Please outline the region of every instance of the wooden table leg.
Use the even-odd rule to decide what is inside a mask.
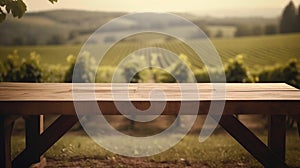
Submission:
[[[78,120],[77,116],[73,115],[69,116],[62,115],[57,119],[39,136],[35,139],[35,141],[30,144],[28,144],[28,148],[27,146],[24,151],[23,151],[14,159],[12,163],[12,167],[16,168],[23,167],[28,167],[36,161],[36,156],[40,156],[41,155],[45,152],[56,142],[75,124]]]
[[[37,143],[38,138],[40,135],[40,119],[39,115],[34,115],[36,116],[26,116],[24,117],[25,121],[25,132],[26,148],[30,148],[31,145]],[[38,163],[40,160],[40,156],[35,153],[31,153],[32,157],[34,163]]]
[[[4,116],[0,115],[0,167],[3,168],[11,168],[11,137],[14,121],[14,119],[12,120],[6,116]]]
[[[270,149],[254,134],[235,117],[231,115],[223,115],[220,120],[219,123],[225,130],[243,146],[246,150],[262,164],[266,167],[279,168],[284,168],[288,167],[276,154],[275,155],[271,149]]]
[[[295,120],[297,124],[298,132],[299,138],[300,136],[300,115],[292,115],[291,117]]]
[[[297,117],[297,122],[298,132],[299,138],[300,136],[300,116]]]
[[[37,143],[37,141],[40,135],[43,131],[43,116],[41,115],[31,115],[29,116],[24,116],[25,122],[25,132],[26,148],[30,148],[31,145]],[[45,158],[41,158],[43,157],[37,153],[32,153],[32,160],[34,164],[35,167],[41,167],[39,168],[45,167],[46,162]]]
[[[286,116],[284,115],[271,115],[269,116],[268,139],[268,145],[271,150],[283,161],[285,161],[285,157],[286,141]]]

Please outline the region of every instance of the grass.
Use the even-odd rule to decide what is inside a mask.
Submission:
[[[261,167],[261,165],[244,149],[232,138],[228,134],[221,132],[212,135],[208,140],[203,143],[199,143],[198,139],[198,135],[192,134],[187,136],[179,143],[174,147],[160,154],[150,157],[145,158],[157,162],[172,162],[184,159],[190,162],[200,162],[208,165],[211,167],[222,167],[222,165],[229,163],[239,163],[249,165],[249,167]],[[114,154],[104,149],[99,146],[87,136],[72,134],[69,133],[61,139],[52,147],[46,152],[45,156],[50,159],[70,161],[75,159],[86,158],[98,159],[100,160],[114,158]],[[297,131],[289,131],[287,138],[287,148],[286,163],[292,167],[296,167],[300,165],[300,139],[296,132]],[[12,140],[13,146],[13,157],[21,150],[24,145],[24,139],[19,136],[13,136]],[[266,143],[266,136],[260,132],[259,137]]]
[[[223,39],[212,39],[212,41],[219,53],[223,62],[225,62],[239,54],[245,55],[244,61],[250,70],[256,70],[263,66],[273,66],[279,63],[284,63],[293,58],[300,60],[300,33],[297,34],[279,35],[267,36],[247,37]],[[147,39],[151,43],[139,43],[129,40],[119,43],[113,47],[111,49],[106,55],[103,64],[115,66],[119,61],[130,53],[138,49],[148,46],[161,47],[174,52],[177,54],[183,53],[188,56],[193,66],[198,67],[204,66],[203,64],[194,53],[194,52],[178,40],[171,40],[168,42],[154,42]],[[34,51],[41,55],[41,62],[47,64],[57,64],[66,65],[66,57],[71,54],[76,56],[80,50],[81,45],[59,45],[57,46],[28,46],[0,47],[0,60],[5,58],[8,54],[13,52],[13,50],[17,50],[22,57],[28,57],[30,52]],[[164,62],[172,62],[172,60],[165,58]]]

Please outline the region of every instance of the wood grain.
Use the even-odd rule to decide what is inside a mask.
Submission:
[[[105,83],[89,84],[85,83],[73,85],[70,83],[0,83],[0,114],[15,114],[22,115],[26,114],[30,115],[43,114],[55,114],[74,115],[75,113],[73,101],[76,101],[87,107],[86,114],[96,113],[100,113],[88,107],[92,104],[97,102],[103,114],[107,114],[116,115],[120,114],[114,102],[128,102],[132,103],[139,109],[146,110],[151,101],[155,107],[155,102],[166,101],[166,106],[162,114],[171,115],[177,114],[178,110],[181,105],[192,104],[195,102],[200,102],[198,114],[207,114],[211,103],[226,101],[224,114],[287,114],[291,115],[295,114],[299,114],[300,102],[300,91],[284,83],[262,83],[252,84],[237,83],[215,84],[208,83],[186,84],[147,83],[131,84],[120,83],[116,84]],[[190,114],[187,108],[182,114]],[[214,93],[220,93],[222,96],[213,96]],[[225,93],[222,87],[226,88]],[[72,91],[77,93],[73,95]]]

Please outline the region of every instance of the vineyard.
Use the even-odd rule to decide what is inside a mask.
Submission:
[[[239,54],[244,55],[244,63],[252,72],[262,67],[273,66],[277,64],[285,63],[292,58],[299,60],[300,58],[300,34],[290,34],[288,35],[282,35],[266,36],[225,39],[213,39],[212,41],[220,55],[223,62],[225,63],[232,58]],[[116,66],[124,57],[140,49],[147,47],[156,47],[163,48],[179,55],[183,54],[187,56],[194,68],[200,68],[204,65],[202,62],[188,46],[181,41],[176,39],[170,39],[163,41],[147,39],[146,42],[142,42],[135,40],[126,39],[116,44],[108,50],[103,59],[102,65]],[[21,57],[29,57],[30,53],[34,51],[40,55],[42,64],[55,64],[66,65],[67,63],[66,59],[68,55],[72,55],[77,56],[82,45],[61,45],[57,46],[28,46],[6,47],[0,47],[0,59],[3,59],[16,49]],[[164,67],[173,63],[174,63],[174,57],[167,57],[162,54],[156,56],[157,63]],[[106,43],[101,45],[107,45]]]

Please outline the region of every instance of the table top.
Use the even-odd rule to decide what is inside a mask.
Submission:
[[[293,87],[283,83],[229,83],[223,84],[201,83],[187,83],[183,84],[175,83],[135,83],[131,84],[119,83],[113,84],[109,83],[105,83],[87,84],[89,83],[74,84],[73,87],[71,83],[0,83],[0,101],[62,101],[85,100],[110,101],[122,101],[130,99],[132,101],[145,101],[158,100],[177,101],[194,100],[198,101],[217,100],[267,100],[300,100],[300,91]],[[92,94],[96,97],[89,98]],[[212,97],[214,93],[216,97]]]
[[[45,113],[58,114],[74,114],[74,100],[84,102],[97,101],[103,112],[109,114],[118,114],[118,111],[112,103],[120,101],[132,102],[138,109],[148,109],[149,102],[162,101],[168,102],[165,110],[166,114],[176,114],[182,102],[200,102],[200,108],[199,113],[206,114],[209,108],[211,102],[218,101],[225,101],[225,113],[240,113],[247,114],[266,113],[266,110],[271,109],[277,114],[286,113],[287,110],[292,114],[299,114],[300,102],[300,90],[283,83],[228,83],[224,84],[200,83],[187,83],[183,84],[173,83],[136,83],[130,84],[118,83],[114,84],[108,83],[100,83],[92,84],[84,83],[71,85],[73,83],[0,83],[0,114],[22,114],[26,112],[26,114],[41,114]]]

